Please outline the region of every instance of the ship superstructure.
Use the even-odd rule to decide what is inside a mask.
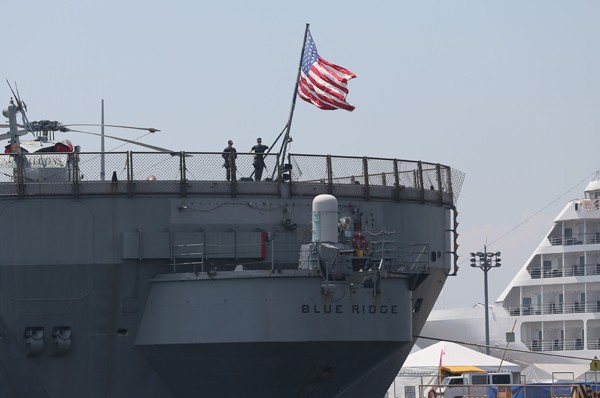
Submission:
[[[524,364],[539,363],[588,363],[596,356],[600,355],[600,174],[586,186],[583,198],[571,200],[557,216],[551,229],[495,303],[490,306],[490,336],[491,354]],[[481,344],[485,342],[483,335],[483,306],[479,305],[472,308],[433,311],[422,333],[426,336]],[[505,351],[497,348],[507,347],[521,351]]]
[[[0,230],[0,396],[5,397],[382,397],[407,356],[455,261],[455,201],[464,176],[444,165],[394,159],[289,154],[281,167],[277,154],[265,155],[266,170],[273,174],[261,182],[251,180],[253,154],[239,153],[232,166],[232,180],[226,182],[222,153],[166,152],[84,153],[72,147],[62,152],[27,153],[16,141],[0,158],[0,213],[5,227]]]

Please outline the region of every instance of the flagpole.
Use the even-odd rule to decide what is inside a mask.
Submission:
[[[293,116],[295,108],[297,93],[301,72],[302,62],[304,54],[306,40],[310,24],[306,22],[306,25],[303,42],[302,43],[302,48],[299,65],[297,76],[295,83],[290,113],[288,121],[286,126],[286,130],[281,149],[280,151],[282,154],[281,158],[280,173],[283,168],[285,161],[286,150],[289,138]]]
[[[442,369],[443,355],[445,355],[444,347],[443,343],[440,351],[440,355],[438,371],[438,385],[441,385],[442,381],[441,374],[442,376]]]
[[[102,98],[101,103],[101,149],[100,147],[101,155],[101,164],[100,177],[101,181],[105,181],[105,132],[104,127],[105,129],[104,110],[104,101]]]

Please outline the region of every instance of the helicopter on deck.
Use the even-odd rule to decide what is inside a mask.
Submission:
[[[1,112],[8,120],[8,124],[0,124],[0,128],[9,128],[8,132],[0,134],[0,140],[9,139],[8,144],[4,148],[4,155],[0,155],[0,168],[12,168],[10,175],[16,176],[19,167],[23,170],[22,173],[28,181],[45,181],[43,182],[71,179],[72,174],[70,165],[74,154],[80,151],[80,147],[67,139],[61,140],[55,140],[55,133],[67,133],[72,132],[102,137],[102,147],[101,156],[104,156],[104,137],[140,146],[160,152],[174,152],[168,149],[102,133],[96,133],[70,128],[74,126],[88,126],[105,127],[141,130],[153,133],[161,131],[154,128],[149,128],[107,124],[74,124],[66,125],[57,121],[43,120],[29,122],[27,115],[27,107],[17,91],[7,82],[13,95],[7,108]],[[19,137],[32,134],[34,139],[23,140]],[[17,123],[17,115],[21,115],[22,124]],[[0,174],[9,175],[6,171]],[[105,170],[101,170],[102,178]]]

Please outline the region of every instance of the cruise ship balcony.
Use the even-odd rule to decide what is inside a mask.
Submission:
[[[569,351],[584,350],[584,343],[582,338],[574,338],[572,339],[553,339],[533,340],[525,341],[523,342],[530,351]],[[591,347],[590,344],[596,346],[600,346],[600,342],[588,343],[591,349],[597,349]]]
[[[580,302],[566,303],[548,303],[543,305],[519,306],[511,306],[505,307],[511,316],[543,315],[562,314],[585,313],[600,313],[600,301],[587,301],[584,303]]]
[[[539,267],[534,267],[527,269],[532,279],[541,279],[565,277],[582,276],[595,276],[600,275],[600,264],[591,264],[579,265],[575,264],[566,266],[563,268],[543,269]]]
[[[530,351],[553,351],[576,350],[583,350],[584,345],[582,339],[574,339],[568,340],[555,339],[551,340],[532,340],[524,343]]]
[[[599,350],[600,348],[600,339],[596,339],[596,341],[592,342],[588,342],[588,349],[593,350]]]
[[[587,244],[600,244],[600,232],[593,232],[595,233],[590,233],[574,235],[566,236],[568,235],[549,236],[548,239],[549,243],[553,246],[569,246]]]

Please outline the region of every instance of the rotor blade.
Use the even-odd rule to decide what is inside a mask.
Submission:
[[[16,80],[15,82],[14,80],[15,90],[17,94],[18,99],[19,97],[19,101],[21,101],[20,94],[18,88]]]
[[[31,130],[29,121],[26,115],[27,107],[25,103],[21,100],[16,81],[14,83],[17,91],[16,94],[7,78],[6,81],[12,93],[16,100],[17,106],[18,111],[21,112],[21,115],[23,123],[29,131],[30,130]]]
[[[8,80],[7,78],[6,80],[8,85],[12,93],[15,98],[19,112],[24,110],[24,108],[17,89],[17,90],[16,94],[15,91]],[[15,86],[16,89],[16,82],[14,82]]]
[[[133,129],[147,131],[151,133],[160,132],[161,130],[153,128],[135,127],[133,126],[115,125],[104,124],[105,127],[111,127],[120,128]],[[66,124],[65,127],[72,126],[91,126],[100,127],[103,125],[99,124]]]
[[[25,112],[27,111],[27,105],[21,99],[20,94],[18,88],[17,82],[15,80],[14,85],[15,83],[15,88],[17,95],[19,99],[19,101],[22,105]]]
[[[173,153],[177,151],[175,151],[168,149],[147,144],[142,143],[135,141],[122,138],[108,135],[104,134],[104,137],[113,139],[125,142],[155,150],[155,151],[164,152],[169,152]],[[91,135],[98,136],[102,136],[102,134],[69,129],[70,132],[76,132]]]
[[[10,138],[10,133],[3,133],[5,134],[0,134],[0,140],[2,140]],[[21,130],[17,132],[17,133],[18,136],[22,136],[28,134],[28,132],[24,130]]]
[[[8,83],[9,88],[11,91],[17,102],[18,107],[19,105],[19,98],[13,89],[8,79],[6,79],[7,85]]]
[[[151,133],[159,132],[162,130],[149,127],[150,128],[136,127],[132,126],[114,125],[106,125],[106,124],[103,126],[108,127],[123,128],[130,129],[134,129],[138,130],[147,131]],[[70,126],[91,126],[100,127],[103,125],[99,124],[69,124],[65,125],[61,125],[65,127]],[[9,124],[0,124],[0,128],[10,128]],[[23,127],[22,125],[18,125],[19,127]]]

